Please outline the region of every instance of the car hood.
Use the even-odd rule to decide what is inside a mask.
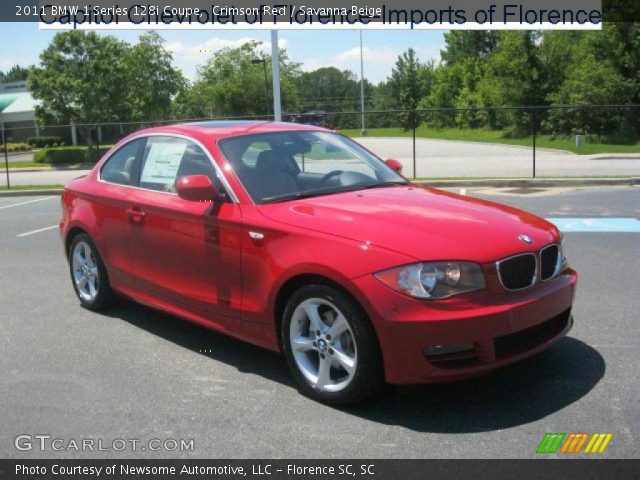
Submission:
[[[536,250],[557,240],[559,233],[554,225],[539,217],[517,209],[495,203],[434,189],[412,185],[387,187],[334,194],[258,206],[259,211],[268,218],[286,224],[351,239],[395,251],[422,260],[466,260],[480,262],[494,261],[514,254]],[[528,244],[517,237],[521,234],[527,235],[534,243]]]

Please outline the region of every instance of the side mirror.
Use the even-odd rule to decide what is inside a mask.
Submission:
[[[208,176],[204,175],[192,175],[179,178],[176,183],[176,191],[179,197],[191,201],[214,201],[218,197],[218,193]]]
[[[402,175],[402,169],[403,167],[401,162],[395,159],[387,159],[385,162],[387,166],[388,166],[397,173],[397,174]]]

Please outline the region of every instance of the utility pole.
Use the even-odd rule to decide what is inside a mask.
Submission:
[[[366,135],[365,120],[365,116],[364,91],[363,56],[363,49],[362,30],[359,30],[360,42],[360,60],[361,80],[360,84],[361,96],[361,135],[364,136]]]
[[[272,66],[272,80],[274,112],[274,121],[279,122],[282,120],[281,110],[280,79],[280,65],[278,41],[278,30],[272,30],[271,33]]]

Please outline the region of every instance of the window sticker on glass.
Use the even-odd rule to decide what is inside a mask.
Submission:
[[[180,164],[186,148],[186,143],[155,143],[151,146],[146,159],[141,177],[141,183],[171,184],[175,181]]]

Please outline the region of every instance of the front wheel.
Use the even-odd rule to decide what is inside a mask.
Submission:
[[[303,392],[313,398],[329,404],[340,405],[356,403],[376,393],[383,384],[382,364],[377,338],[369,321],[359,305],[336,289],[322,285],[311,285],[300,289],[291,297],[285,309],[282,328],[282,341],[287,361]]]
[[[114,295],[110,287],[105,266],[97,249],[88,235],[80,234],[74,237],[70,245],[68,254],[71,278],[76,294],[83,307],[93,310],[104,308],[113,303]]]

